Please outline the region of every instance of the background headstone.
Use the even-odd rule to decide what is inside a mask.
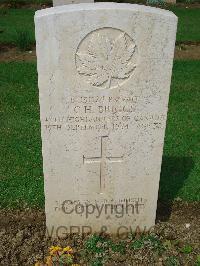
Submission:
[[[176,4],[176,0],[164,0],[165,3],[172,4]]]
[[[56,7],[54,6],[59,6],[71,4],[87,3],[92,3],[95,1],[93,0],[53,0],[53,6]]]
[[[139,226],[141,230],[145,227],[149,228],[155,223],[156,209],[166,121],[177,23],[177,17],[171,12],[155,8],[128,4],[106,3],[94,3],[59,7],[37,11],[35,15],[40,102],[40,110],[42,133],[43,164],[45,181],[45,202],[47,227],[51,233],[60,235],[65,232],[83,231],[86,227],[94,232],[103,230],[117,234],[127,230],[134,230]]]

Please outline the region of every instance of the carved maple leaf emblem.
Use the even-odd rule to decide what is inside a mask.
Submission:
[[[105,35],[99,33],[89,41],[87,49],[85,52],[77,52],[77,70],[79,74],[87,76],[88,82],[92,85],[101,87],[100,86],[104,85],[108,88],[110,88],[113,79],[121,79],[123,80],[129,78],[136,66],[133,62],[132,58],[135,51],[135,43],[128,41],[125,33],[120,33],[114,40]]]

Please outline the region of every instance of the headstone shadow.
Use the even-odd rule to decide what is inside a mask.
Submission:
[[[185,181],[189,176],[190,173],[194,166],[194,162],[192,158],[190,157],[183,157],[167,156],[163,156],[162,161],[162,163],[160,181],[159,195],[157,213],[157,220],[164,221],[170,220],[169,219],[172,209],[173,200],[177,198],[178,196],[178,192],[182,187],[183,186]]]

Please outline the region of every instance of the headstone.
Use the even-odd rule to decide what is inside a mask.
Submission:
[[[117,234],[137,229],[141,230],[150,228],[155,222],[160,173],[169,95],[177,22],[177,17],[169,11],[138,5],[110,3],[95,3],[64,6],[37,11],[35,18],[36,30],[40,107],[42,136],[43,163],[45,182],[45,197],[46,219],[48,231],[59,236],[67,233],[89,231],[96,232],[104,231]]]
[[[92,3],[95,1],[93,0],[53,0],[53,6],[56,7],[54,6],[59,6],[71,4],[87,3]]]
[[[176,0],[147,0],[146,3],[148,5],[152,5],[156,6],[166,4],[164,3],[171,4],[176,4]]]
[[[164,0],[165,3],[170,4],[176,4],[176,0]]]

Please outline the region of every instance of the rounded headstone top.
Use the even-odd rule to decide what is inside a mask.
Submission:
[[[166,10],[154,7],[147,6],[135,4],[124,3],[104,2],[100,2],[96,3],[90,3],[72,4],[44,9],[35,12],[35,19],[45,16],[60,14],[70,12],[84,11],[95,10],[107,10],[111,9],[115,10],[119,9],[120,10],[125,10],[138,12],[142,12],[148,14],[153,14],[173,18],[177,21],[177,17],[173,12]]]

